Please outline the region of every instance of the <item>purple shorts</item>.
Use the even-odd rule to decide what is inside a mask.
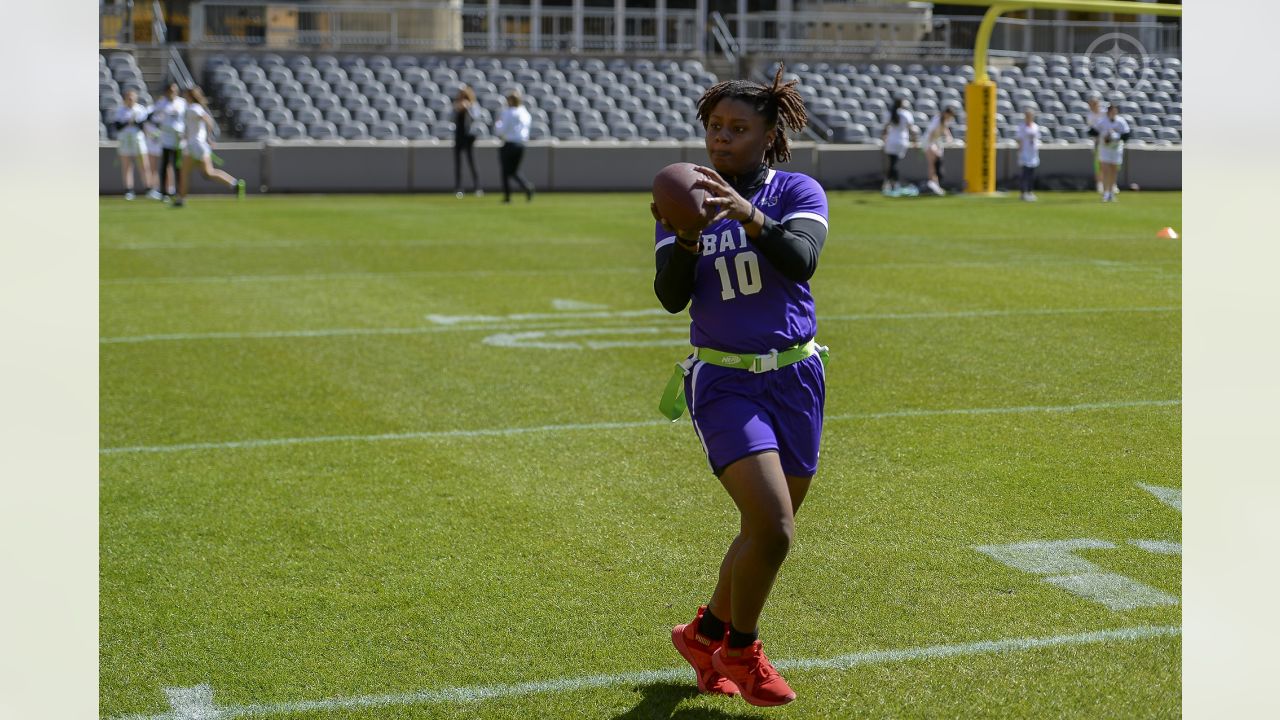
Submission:
[[[695,431],[704,448],[712,470],[718,477],[727,466],[742,458],[770,450],[778,451],[783,472],[791,476],[813,476],[817,471],[825,398],[825,375],[820,357],[816,355],[771,372],[757,374],[741,369],[721,367],[697,361],[685,379],[685,395]]]

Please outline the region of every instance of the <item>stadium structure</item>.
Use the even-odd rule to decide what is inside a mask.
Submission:
[[[464,83],[476,91],[481,109],[479,160],[496,166],[497,142],[490,127],[509,90],[520,89],[534,117],[526,169],[538,187],[554,190],[642,189],[665,164],[701,157],[701,131],[694,105],[705,88],[726,77],[766,79],[781,61],[805,98],[811,121],[796,140],[793,167],[834,188],[873,187],[881,173],[881,130],[890,101],[906,97],[919,128],[948,105],[957,111],[944,186],[965,190],[961,171],[969,126],[964,92],[975,79],[975,44],[986,41],[986,74],[994,84],[995,184],[1007,185],[1017,173],[1013,131],[1024,109],[1033,109],[1043,137],[1041,182],[1056,188],[1089,187],[1093,167],[1085,101],[1091,94],[1118,106],[1134,128],[1121,182],[1154,189],[1181,188],[1181,17],[1057,8],[1005,12],[983,38],[981,20],[988,7],[946,3],[770,0],[507,0],[369,3],[337,0],[293,2],[157,1],[100,3],[99,125],[101,193],[119,192],[113,131],[106,119],[130,87],[149,105],[167,81],[204,86],[220,129],[218,152],[230,171],[264,192],[413,192],[452,188],[452,99]],[[907,177],[923,177],[924,158],[914,150],[903,169]]]

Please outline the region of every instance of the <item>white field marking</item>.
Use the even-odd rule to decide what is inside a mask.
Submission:
[[[668,316],[665,310],[656,309],[591,313],[529,313],[500,316],[482,315],[461,316],[441,315],[426,316],[437,325],[418,327],[379,328],[336,328],[304,330],[185,333],[168,333],[105,337],[99,339],[100,344],[120,344],[187,341],[307,338],[390,335],[413,335],[449,331],[468,331],[502,329],[531,329],[537,326],[522,323],[538,320],[546,321],[591,318],[608,320],[652,316]],[[1070,315],[1181,312],[1181,308],[1172,306],[1120,308],[1074,308],[1019,310],[982,310],[946,312],[892,313],[820,316],[819,322],[932,319]],[[687,315],[670,316],[682,328],[688,328]],[[498,325],[505,321],[516,325]]]
[[[444,238],[436,240],[413,239],[378,241],[323,241],[301,240],[253,240],[211,243],[177,243],[169,241],[140,242],[100,245],[100,251],[203,250],[218,250],[225,249],[240,250],[294,248],[314,249],[323,248],[351,249],[380,248],[446,247],[453,246],[476,247],[479,243],[473,238]],[[539,239],[539,245],[600,245],[608,243],[607,239],[595,237],[582,238],[559,237],[548,239]],[[514,237],[507,239],[491,237],[482,242],[484,247],[496,245],[528,245],[527,239]]]
[[[1182,493],[1181,489],[1149,485],[1139,483],[1140,487],[1153,495],[1163,503],[1181,512],[1182,510]]]
[[[115,716],[111,720],[229,720],[233,718],[376,708],[384,708],[482,701],[540,694],[560,694],[589,689],[690,680],[688,667],[681,668],[562,678],[513,684],[457,687],[409,692],[332,698],[317,700],[216,707],[212,702],[212,691],[207,684],[187,689],[166,688],[165,693],[171,700],[171,710],[160,714]],[[1136,641],[1181,636],[1180,626],[1137,626],[1133,627],[1064,635],[1017,638],[851,653],[830,658],[775,660],[774,665],[782,671],[826,670],[843,671],[865,666],[1035,650],[1050,648]],[[199,705],[175,705],[171,698],[203,697],[206,689],[209,703]]]
[[[503,333],[488,336],[482,339],[483,344],[499,347],[563,350],[599,349],[649,347],[689,347],[687,327],[682,325],[662,327],[650,326],[602,328],[573,328]],[[551,338],[576,338],[592,335],[676,335],[671,337],[643,340],[586,341],[581,343],[573,340],[551,340]]]
[[[155,334],[132,336],[121,336],[100,338],[100,345],[175,341],[224,340],[276,339],[368,336],[389,335],[418,335],[444,332],[491,331],[498,329],[521,329],[531,327],[546,326],[546,323],[529,325],[521,323],[513,325],[441,326],[386,328],[334,328],[310,330],[186,333]]]
[[[556,269],[465,270],[312,273],[286,274],[255,274],[196,276],[170,276],[107,278],[99,281],[102,286],[152,285],[157,284],[232,284],[255,283],[308,282],[352,280],[376,280],[402,278],[477,278],[514,276],[529,277],[565,275],[631,274],[652,273],[653,268],[647,265],[632,267]],[[1084,265],[1110,270],[1123,269],[1138,271],[1166,265],[1177,265],[1180,261],[1155,261],[1131,262],[1096,260],[1010,260],[1006,261],[937,261],[834,264],[822,266],[828,270],[920,269],[929,267],[950,268],[992,268],[996,267]]]
[[[162,688],[173,712],[173,716],[182,720],[216,720],[221,717],[220,711],[213,705],[213,691],[210,684],[202,684],[197,686],[182,688]]]
[[[564,311],[605,310],[609,309],[607,305],[576,300],[555,298],[551,302],[553,309],[560,311]]]
[[[1114,549],[1114,543],[1092,539],[1074,539],[1057,541],[1036,541],[990,546],[977,546],[975,549],[1006,565],[1023,572],[1044,576],[1042,580],[1089,600],[1100,603],[1114,611],[1162,605],[1178,604],[1178,599],[1159,590],[1121,575],[1106,572],[1092,563],[1075,555],[1074,551],[1088,549]]]
[[[1138,540],[1129,540],[1128,542],[1132,545],[1148,552],[1157,554],[1182,555],[1182,545],[1180,542],[1145,540]]]
[[[1151,306],[1149,307],[1103,308],[1065,308],[955,311],[859,314],[839,315],[822,315],[817,318],[820,326],[822,322],[837,321],[901,320],[918,319],[949,319],[1030,316],[1083,315],[1121,313],[1156,313],[1181,312],[1181,308],[1176,306]]]
[[[232,441],[146,446],[129,446],[101,448],[99,454],[158,453],[203,450],[238,449],[338,442],[367,442],[469,438],[591,430],[628,429],[650,427],[665,427],[677,424],[666,420],[647,420],[643,421],[606,422],[465,430],[431,431],[366,435],[344,435],[256,439]],[[1059,406],[1028,406],[984,408],[920,409],[867,413],[856,413],[825,416],[824,421],[828,422],[957,415],[964,416],[1035,413],[1050,413],[1174,406],[1180,405],[1181,400],[1140,400],[1105,403],[1089,403]]]
[[[100,280],[100,285],[202,284],[223,284],[324,281],[339,280],[374,280],[404,278],[478,278],[515,276],[530,277],[563,275],[636,274],[649,268],[585,268],[581,269],[540,269],[429,271],[351,272],[320,273],[204,276],[176,276],[109,278]]]
[[[568,319],[605,319],[656,316],[668,316],[672,315],[662,308],[647,308],[638,310],[561,312],[551,313],[519,313],[504,315],[451,315],[429,314],[424,317],[435,325],[453,325],[465,323],[489,323]]]

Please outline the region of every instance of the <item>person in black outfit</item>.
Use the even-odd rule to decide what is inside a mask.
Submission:
[[[474,91],[468,86],[463,85],[453,104],[455,130],[454,157],[455,182],[454,187],[456,197],[463,198],[461,176],[462,172],[461,161],[464,156],[469,164],[473,183],[473,189],[476,196],[483,196],[483,191],[480,187],[474,156],[474,145],[478,130],[479,114]]]

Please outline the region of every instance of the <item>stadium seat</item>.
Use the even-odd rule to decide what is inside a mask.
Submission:
[[[1156,130],[1156,140],[1168,140],[1174,143],[1181,143],[1181,135],[1179,129],[1168,127],[1162,127],[1157,129]]]
[[[274,136],[275,132],[275,128],[270,123],[262,122],[255,122],[246,125],[242,133],[242,137],[247,140],[256,141],[264,140]]]
[[[647,122],[640,125],[638,132],[641,137],[647,140],[658,140],[667,137],[667,129],[662,125],[655,122]]]
[[[686,123],[667,126],[667,132],[668,136],[676,140],[684,141],[697,137],[697,133],[693,125]]]
[[[364,139],[368,138],[368,128],[365,123],[357,121],[348,122],[339,127],[339,135],[344,139]]]
[[[279,139],[286,140],[303,139],[307,137],[307,130],[301,123],[294,121],[289,121],[275,124],[275,134]]]
[[[307,130],[307,134],[310,138],[320,140],[336,139],[338,135],[336,126],[330,122],[321,121],[308,126]]]
[[[374,139],[381,140],[399,139],[399,130],[396,124],[385,120],[381,120],[369,126],[369,133]]]

